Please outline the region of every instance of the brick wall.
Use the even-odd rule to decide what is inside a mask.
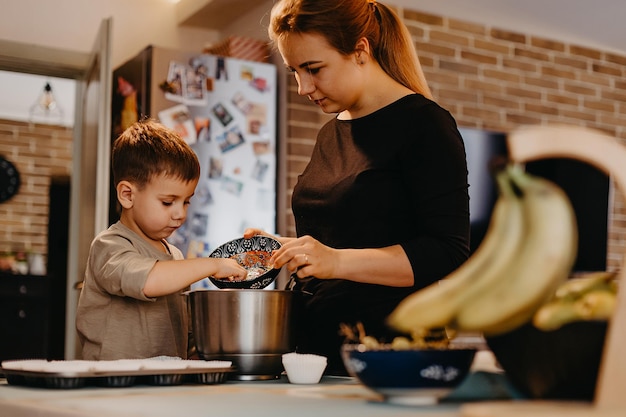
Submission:
[[[413,35],[425,74],[436,100],[454,114],[459,126],[506,132],[522,125],[559,123],[594,128],[616,137],[626,145],[626,56],[537,37],[531,34],[511,32],[501,28],[481,25],[405,9],[397,9]],[[287,74],[288,101],[287,142],[287,188],[285,205],[287,230],[281,232],[289,237],[296,234],[290,205],[292,188],[309,159],[318,128],[329,118],[306,99],[297,95],[297,86],[291,75]],[[613,270],[619,267],[626,245],[626,209],[622,195],[616,191],[610,212],[608,269]]]
[[[20,173],[21,185],[17,195],[0,206],[0,252],[11,251],[30,251],[47,254],[47,241],[49,202],[49,187],[52,176],[66,177],[70,175],[72,163],[72,130],[64,127],[41,124],[33,124],[16,121],[0,120],[0,153],[15,165]]]

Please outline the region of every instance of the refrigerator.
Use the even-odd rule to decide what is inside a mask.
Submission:
[[[178,247],[188,258],[206,256],[218,246],[242,235],[245,227],[259,227],[271,233],[276,233],[277,115],[277,80],[276,67],[272,64],[207,54],[180,51],[150,46],[113,71],[112,122],[112,142],[129,125],[146,116],[157,120],[178,132],[197,153],[201,167],[201,177],[189,207],[186,223],[167,240]],[[113,184],[111,191],[110,223],[118,219]],[[212,284],[205,280],[198,285],[210,288]]]

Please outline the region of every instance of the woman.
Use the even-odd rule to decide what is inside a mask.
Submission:
[[[407,29],[391,9],[382,4],[365,0],[278,0],[272,9],[269,32],[288,69],[294,73],[300,95],[305,95],[325,112],[337,115],[320,130],[309,164],[294,187],[292,202],[298,238],[280,238],[283,245],[271,258],[275,267],[285,266],[294,273],[292,288],[303,293],[303,315],[299,324],[298,351],[328,355],[328,374],[346,374],[340,356],[340,325],[361,322],[369,335],[388,341],[395,335],[385,324],[385,319],[400,301],[411,293],[445,276],[468,258],[469,200],[464,146],[453,117],[433,101]],[[262,231],[250,228],[244,234],[247,238]]]

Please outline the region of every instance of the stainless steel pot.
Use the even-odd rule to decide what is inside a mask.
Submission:
[[[295,350],[294,333],[295,317],[293,305],[294,294],[287,290],[272,290],[223,289],[219,290],[197,290],[186,293],[189,297],[191,305],[191,317],[196,347],[200,357],[206,360],[231,360],[236,369],[234,378],[242,380],[258,380],[279,378],[283,370],[282,354]]]

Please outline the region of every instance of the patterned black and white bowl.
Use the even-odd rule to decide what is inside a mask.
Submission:
[[[212,258],[231,258],[237,260],[238,263],[248,270],[247,280],[233,281],[226,279],[218,279],[214,277],[209,277],[209,280],[217,287],[221,289],[262,289],[273,283],[281,269],[274,269],[269,266],[269,260],[273,251],[279,249],[281,246],[280,242],[270,237],[258,235],[248,239],[238,238],[225,243],[216,248],[209,256]]]

